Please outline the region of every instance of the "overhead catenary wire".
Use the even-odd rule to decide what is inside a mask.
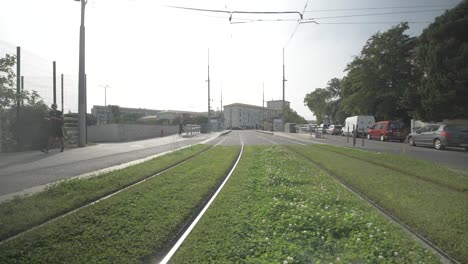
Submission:
[[[443,5],[436,5],[416,6],[398,6],[378,7],[372,7],[354,8],[334,9],[317,9],[305,11],[305,13],[326,12],[350,11],[371,10],[375,10],[396,9],[403,9],[422,8],[443,7],[454,7],[454,5],[450,5],[447,4]]]
[[[297,24],[293,32],[288,40],[284,46],[288,46],[289,43],[297,31],[300,25],[301,25],[301,21],[306,10],[309,2],[309,0],[306,0],[306,3],[303,10],[301,14],[301,19],[297,21]]]

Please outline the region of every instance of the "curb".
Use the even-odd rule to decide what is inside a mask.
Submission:
[[[0,203],[13,199],[18,196],[31,195],[40,192],[44,190],[48,187],[68,180],[95,177],[105,173],[126,168],[127,167],[139,164],[144,162],[167,154],[177,151],[185,149],[198,144],[204,144],[222,135],[222,132],[221,134],[214,136],[196,144],[191,144],[186,146],[171,150],[160,153],[140,159],[131,161],[110,167],[97,170],[74,176],[68,178],[53,182],[42,185],[35,186],[30,188],[24,189],[20,191],[3,195],[0,196]],[[228,130],[226,134],[230,132]]]
[[[274,135],[274,132],[265,131],[259,130],[255,130],[255,132],[262,133],[270,135]]]

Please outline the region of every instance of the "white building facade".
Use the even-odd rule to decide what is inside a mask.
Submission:
[[[268,108],[264,108],[260,106],[251,105],[239,103],[233,103],[235,104],[225,105],[224,108],[224,126],[229,129],[232,128],[254,128],[262,126],[264,122],[271,119],[279,116],[280,111],[273,109]]]

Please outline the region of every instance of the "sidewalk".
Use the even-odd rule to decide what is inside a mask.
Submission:
[[[209,134],[200,134],[191,138],[180,137],[177,135],[129,142],[115,143],[105,143],[79,148],[66,149],[62,154],[58,149],[51,150],[48,154],[37,151],[30,151],[14,153],[0,153],[0,202],[4,200],[9,199],[16,195],[28,194],[42,190],[47,185],[67,178],[88,176],[93,174],[100,173],[110,168],[115,169],[123,168],[146,160],[158,155],[162,155],[174,150],[195,144],[202,143],[220,136],[222,132],[214,132]]]

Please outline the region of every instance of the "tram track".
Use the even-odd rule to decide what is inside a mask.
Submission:
[[[219,145],[227,138],[222,138],[219,142],[204,150],[196,154],[186,158],[171,165],[163,169],[158,171],[153,174],[142,178],[134,182],[125,185],[120,188],[106,194],[98,197],[80,206],[57,215],[55,215],[43,222],[30,227],[22,231],[1,239],[0,242],[0,246],[7,242],[15,239],[42,227],[46,226],[60,219],[76,213],[82,210],[98,203],[107,199],[115,196],[122,192],[132,188],[148,180],[158,176],[162,174],[180,166],[186,163],[195,158],[200,156]]]
[[[281,146],[296,154],[302,157],[327,174],[339,183],[348,190],[377,209],[383,216],[390,220],[394,223],[402,228],[403,230],[424,247],[433,250],[440,258],[443,263],[462,263],[456,259],[436,245],[429,240],[411,227],[403,222],[397,217],[355,188],[341,179],[341,177],[321,164],[311,159],[311,158],[304,154],[294,150],[294,149],[287,145]],[[304,145],[303,143],[296,141],[292,139],[288,139],[287,142],[293,142],[299,145]],[[369,163],[375,166],[379,166],[386,169],[391,169],[379,164]],[[274,142],[274,141],[270,139],[267,140]],[[275,143],[275,145],[279,145],[279,143]]]
[[[197,211],[190,220],[186,222],[173,239],[168,245],[167,253],[163,255],[157,257],[151,260],[150,263],[154,263],[167,264],[174,255],[185,240],[198,223],[208,209],[212,203],[216,198],[223,188],[236,168],[241,158],[244,151],[244,142],[240,136],[240,142],[241,148],[237,157],[234,161],[226,174],[219,183],[214,190],[203,202],[199,207]]]

